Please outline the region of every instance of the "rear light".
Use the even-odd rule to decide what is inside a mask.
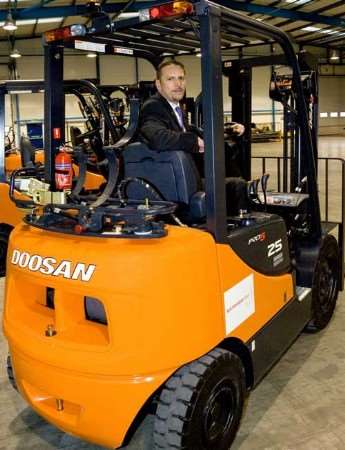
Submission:
[[[77,25],[73,25],[60,28],[48,31],[44,33],[45,40],[46,42],[50,42],[64,40],[74,37],[80,36],[84,36],[86,33],[86,28],[85,26],[80,24],[75,24]]]
[[[158,6],[151,7],[150,9],[140,11],[140,16],[142,20],[165,19],[163,18],[170,19],[174,19],[181,16],[191,14],[195,11],[192,3],[185,1],[177,1],[169,3]]]

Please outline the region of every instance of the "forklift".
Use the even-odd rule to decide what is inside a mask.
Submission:
[[[51,203],[50,195],[46,195],[46,185],[42,184],[44,156],[43,150],[34,148],[26,136],[19,136],[19,149],[5,143],[5,101],[7,95],[44,93],[44,80],[8,80],[0,83],[0,148],[5,150],[0,152],[0,196],[1,202],[0,225],[0,276],[4,276],[6,272],[6,258],[9,235],[15,225],[19,223],[25,214],[24,208],[17,208],[10,196],[10,179],[12,174],[21,176],[22,182],[16,183],[15,190],[11,195],[26,203],[29,208],[31,204],[30,198],[34,197],[46,203]],[[112,140],[117,141],[125,132],[126,121],[123,116],[123,110],[119,111],[119,105],[123,104],[122,99],[115,96],[119,91],[126,97],[127,87],[119,86],[100,86],[100,90],[96,89],[97,98],[94,97],[94,83],[89,80],[70,80],[64,83],[64,91],[65,95],[71,94],[75,96],[85,121],[86,132],[82,133],[78,127],[70,127],[71,144],[75,148],[82,145],[87,157],[87,166],[83,166],[84,174],[79,174],[79,167],[76,162],[73,166],[74,175],[77,179],[84,178],[85,184],[84,189],[89,192],[96,192],[105,183],[105,179],[101,172],[106,175],[104,167],[99,164],[102,160],[102,155],[99,149],[103,143],[107,144]],[[112,105],[112,116],[108,111]],[[105,123],[105,114],[109,120]],[[112,127],[112,134],[109,127]]]
[[[204,190],[200,190],[192,159],[183,151],[153,152],[131,132],[114,144],[104,147],[109,176],[102,195],[87,198],[60,191],[64,201],[34,208],[12,232],[9,243],[3,327],[10,348],[9,375],[23,397],[38,414],[66,432],[105,447],[118,448],[128,442],[141,419],[148,414],[154,415],[151,449],[225,450],[230,448],[240,424],[245,398],[304,329],[319,331],[328,325],[335,309],[340,283],[340,249],[336,239],[322,229],[313,146],[298,62],[290,38],[279,29],[205,0],[192,3],[183,1],[163,3],[139,11],[138,17],[114,20],[100,10],[92,18],[90,26],[78,24],[47,32],[45,36],[45,179],[53,193],[56,189],[55,157],[64,141],[63,74],[63,48],[87,48],[107,54],[146,58],[156,68],[166,55],[201,54],[202,103],[205,147]],[[278,202],[267,203],[266,178],[261,179],[264,200],[256,189],[251,192],[253,208],[227,216],[225,186],[222,72],[222,51],[237,45],[247,45],[258,40],[278,43],[292,72],[297,126],[301,145],[295,148],[299,156],[303,152],[306,187],[304,192],[277,192]],[[133,131],[139,121],[137,114],[131,116],[129,128]]]

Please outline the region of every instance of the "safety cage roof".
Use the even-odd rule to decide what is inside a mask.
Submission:
[[[193,3],[183,2],[173,2],[161,3],[149,9],[139,10],[139,16],[127,19],[117,19],[112,21],[107,13],[96,14],[89,26],[81,26],[80,30],[76,29],[75,40],[64,40],[64,46],[69,47],[74,47],[81,50],[92,50],[106,54],[116,54],[140,57],[147,59],[156,64],[164,57],[174,57],[186,55],[200,55],[200,30],[199,19],[211,6],[220,12],[221,20],[221,53],[226,56],[228,50],[247,45],[261,45],[287,39],[286,35],[273,27],[257,21],[249,17],[222,6],[205,0]],[[187,13],[172,17],[150,17],[151,10],[157,10],[173,3],[186,4]],[[52,31],[45,34],[47,40],[52,37]],[[90,43],[84,45],[81,41]]]

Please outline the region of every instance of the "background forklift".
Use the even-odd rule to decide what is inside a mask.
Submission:
[[[30,202],[32,195],[42,195],[46,188],[39,183],[43,178],[43,172],[44,154],[43,149],[34,148],[27,136],[18,136],[19,147],[7,147],[5,140],[5,100],[7,95],[26,93],[44,93],[44,82],[39,80],[8,80],[0,83],[0,200],[1,204],[0,215],[0,276],[4,276],[6,269],[6,257],[9,235],[14,226],[19,223],[25,214],[24,210],[16,208],[9,195],[9,181],[13,172],[18,171],[22,177],[26,174],[26,180],[23,185],[16,184],[16,196],[22,200]],[[86,131],[82,132],[78,127],[70,127],[70,133],[73,147],[82,146],[87,158],[87,171],[85,175],[85,191],[96,191],[106,182],[101,170],[106,175],[106,168],[97,164],[103,159],[101,150],[103,145],[119,139],[125,133],[124,100],[114,95],[121,91],[121,96],[126,96],[126,88],[117,86],[102,86],[94,92],[94,84],[88,80],[69,81],[64,83],[64,95],[73,94],[78,102],[82,114],[85,120]],[[27,190],[28,178],[36,180],[30,192]],[[75,177],[79,176],[79,169],[76,163],[74,169]],[[106,124],[105,114],[108,120]]]
[[[129,439],[138,420],[148,412],[155,414],[152,449],[226,450],[230,447],[239,425],[246,393],[254,387],[305,327],[320,330],[328,324],[335,308],[339,285],[339,247],[335,238],[322,230],[316,180],[314,152],[298,62],[289,38],[278,29],[204,0],[193,4],[186,2],[165,3],[140,11],[139,17],[111,22],[108,16],[98,11],[89,27],[68,27],[46,33],[45,62],[45,179],[55,191],[54,158],[64,140],[63,75],[63,47],[79,48],[78,40],[103,46],[104,53],[144,57],[157,66],[167,52],[176,57],[181,51],[195,54],[201,50],[201,69],[205,150],[205,192],[200,191],[191,161],[184,152],[154,152],[138,142],[130,142],[134,134],[104,149],[110,167],[107,185],[101,197],[80,200],[64,192],[65,202],[35,209],[10,236],[3,326],[8,342],[18,389],[34,410],[61,429],[104,446],[119,447]],[[306,192],[279,192],[280,202],[268,205],[267,198],[262,202],[257,191],[253,193],[254,210],[231,217],[226,216],[221,49],[229,49],[233,43],[259,39],[276,41],[284,52],[287,64],[292,68],[296,118],[301,144],[295,151],[303,153],[307,182]],[[190,211],[188,224],[172,225],[181,207]],[[129,184],[147,190],[141,198],[127,198]],[[123,178],[119,178],[119,159],[124,165]],[[152,175],[164,167],[163,176],[152,179]]]

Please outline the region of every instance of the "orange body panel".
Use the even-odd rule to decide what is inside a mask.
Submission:
[[[19,151],[15,151],[6,156],[5,159],[5,169],[6,173],[10,173],[17,169],[21,168],[22,164],[21,163],[21,157]]]
[[[106,182],[105,178],[100,174],[94,173],[87,170],[85,182],[85,186],[84,186],[86,190],[96,190],[100,188],[100,186]],[[5,157],[5,170],[7,174],[9,174],[14,171],[22,167],[20,152],[14,152]],[[35,152],[35,162],[44,164],[44,151],[40,150]],[[79,173],[79,167],[73,163],[73,170],[76,177]]]
[[[216,245],[211,235],[200,230],[170,226],[168,237],[156,239],[95,238],[52,233],[20,224],[11,235],[7,261],[6,297],[3,326],[10,346],[17,383],[22,393],[37,412],[62,429],[102,445],[115,447],[120,446],[130,425],[143,404],[176,369],[208,352],[226,337],[224,299],[224,292],[248,275],[254,274],[255,312],[231,333],[245,342],[277,313],[294,292],[291,275],[269,278],[253,271],[226,245]],[[33,255],[42,247],[41,256],[53,258],[57,261],[68,260],[71,268],[49,275],[43,271],[11,264],[14,249]],[[85,320],[84,296],[97,298],[104,304],[108,322],[107,326]],[[96,265],[93,273],[88,282],[70,278],[77,262]],[[45,299],[47,286],[55,289],[55,310],[47,308]],[[54,324],[57,334],[51,338],[44,335],[48,324]],[[56,399],[63,399],[65,407],[63,411],[56,410]]]
[[[0,224],[5,224],[13,226],[17,225],[22,219],[26,213],[26,211],[22,209],[18,209],[14,203],[10,200],[9,195],[9,187],[8,183],[0,183],[0,197],[1,201],[0,214]],[[15,194],[19,197],[17,198],[27,199],[27,197],[19,193]]]
[[[15,170],[16,170],[22,167],[21,156],[19,151],[14,151],[14,152],[5,157],[5,172],[9,174]],[[35,162],[38,163],[44,163],[44,152],[43,150],[39,150],[35,152]]]
[[[103,184],[107,181],[106,180],[101,174],[94,173],[89,171],[86,172],[85,184],[84,186],[86,190],[98,190],[101,186]],[[79,172],[79,168],[77,165],[73,164],[73,169],[75,176],[78,176]]]

